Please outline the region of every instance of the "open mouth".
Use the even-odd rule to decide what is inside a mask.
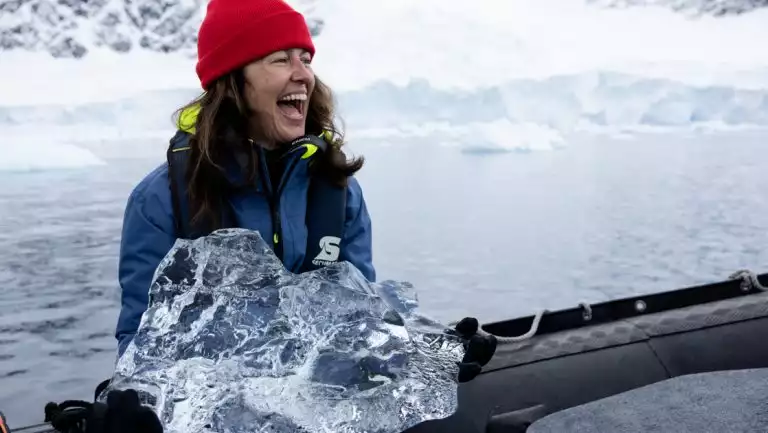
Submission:
[[[307,95],[303,93],[299,93],[295,94],[290,94],[278,99],[277,104],[282,113],[290,119],[301,120],[304,118],[304,106],[307,99]]]

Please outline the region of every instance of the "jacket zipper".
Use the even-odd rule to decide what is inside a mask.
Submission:
[[[279,210],[279,194],[276,200],[271,196],[269,202],[270,202],[273,231],[273,242],[274,252],[281,261],[283,260],[283,246],[282,237],[281,216]]]
[[[282,174],[278,185],[273,187],[269,174],[269,168],[265,160],[263,151],[259,158],[261,162],[261,167],[260,171],[262,181],[268,189],[268,201],[270,209],[273,231],[273,251],[282,262],[284,251],[282,235],[282,227],[280,210],[280,199],[283,185],[290,176],[296,164],[295,161]],[[290,151],[280,157],[282,158],[290,154]]]

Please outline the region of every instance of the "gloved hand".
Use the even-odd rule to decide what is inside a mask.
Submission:
[[[83,401],[73,400],[65,401],[59,404],[53,403],[48,403],[45,408],[45,421],[50,423],[57,432],[64,433],[163,433],[163,427],[155,413],[149,407],[140,405],[138,394],[135,390],[129,389],[124,391],[110,391],[107,396],[107,403],[91,403]]]
[[[477,319],[472,317],[466,317],[459,322],[454,328],[457,334],[464,340],[463,344],[465,351],[465,355],[459,365],[459,374],[458,379],[460,383],[471,381],[479,374],[484,366],[489,362],[495,353],[497,345],[497,340],[495,336],[482,332],[479,328],[479,324]]]

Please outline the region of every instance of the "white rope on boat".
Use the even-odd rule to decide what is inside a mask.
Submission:
[[[501,342],[517,342],[526,340],[531,338],[535,335],[538,330],[539,325],[541,320],[543,316],[547,311],[546,309],[540,309],[535,315],[533,321],[529,330],[524,334],[517,336],[505,336],[503,337],[497,336],[497,340]]]
[[[742,290],[746,292],[754,289],[759,290],[764,292],[768,291],[768,287],[762,285],[754,272],[747,270],[741,270],[732,274],[728,279],[742,279],[741,285]],[[530,328],[526,333],[518,336],[507,336],[503,337],[497,336],[497,339],[502,342],[517,342],[524,341],[531,338],[536,335],[543,315],[549,310],[541,309],[535,315]],[[588,303],[582,302],[578,304],[583,308],[583,320],[589,322],[592,318],[592,308]],[[641,311],[640,307],[635,308]]]
[[[545,314],[549,311],[545,309],[540,309],[535,315],[530,328],[526,333],[518,336],[509,336],[501,337],[497,336],[497,340],[504,342],[517,342],[524,341],[531,338],[536,335],[541,321],[544,314]],[[579,305],[583,310],[582,317],[585,322],[592,320],[592,308],[587,302],[580,302]]]
[[[742,279],[741,286],[742,290],[746,292],[751,290],[756,289],[763,292],[768,291],[768,287],[763,286],[760,282],[756,274],[749,270],[740,270],[729,276],[729,279]]]

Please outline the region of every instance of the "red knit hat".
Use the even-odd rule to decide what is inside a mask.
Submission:
[[[239,67],[279,50],[294,48],[302,48],[314,55],[315,50],[310,33],[303,16],[292,8],[282,0],[211,0],[208,5],[206,15],[201,25],[198,36],[198,60],[196,71],[204,90],[217,78]]]

